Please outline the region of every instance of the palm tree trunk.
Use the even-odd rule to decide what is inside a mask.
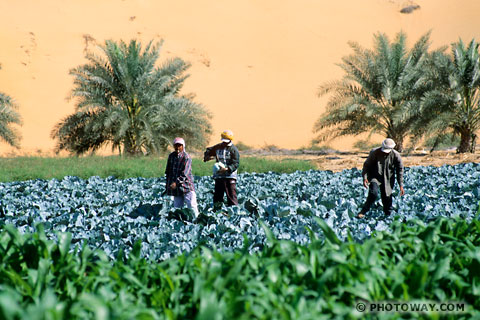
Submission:
[[[404,136],[402,135],[395,135],[391,134],[391,137],[394,141],[396,145],[394,149],[401,153],[403,151],[404,145],[403,147],[404,140]]]
[[[461,141],[460,139],[460,144],[457,148],[457,153],[465,153],[470,151],[471,153],[472,145],[472,133],[467,129],[463,130],[462,129],[460,135]]]
[[[476,151],[476,145],[477,135],[473,133],[472,136],[472,138],[470,150],[471,153],[475,153]]]
[[[135,142],[131,132],[127,132],[123,148],[124,150],[124,154],[128,155],[130,156],[135,155]]]
[[[127,131],[126,138],[124,144],[124,153],[133,156],[143,155],[142,151],[140,146],[138,146],[136,136],[134,132],[129,131],[128,133]]]
[[[400,140],[396,143],[395,149],[399,152],[401,152],[399,153],[403,152],[404,147],[403,146],[403,140],[404,139]]]

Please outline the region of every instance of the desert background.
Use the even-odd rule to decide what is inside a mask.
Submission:
[[[221,131],[228,128],[235,132],[236,140],[257,148],[268,145],[294,149],[309,145],[314,136],[312,129],[314,123],[324,110],[328,97],[317,98],[317,88],[321,83],[338,79],[344,74],[336,64],[345,56],[352,53],[347,41],[354,41],[365,47],[372,47],[374,34],[381,31],[392,38],[401,30],[407,33],[409,46],[425,33],[431,31],[432,48],[447,46],[461,38],[467,42],[474,38],[480,41],[480,0],[419,0],[413,1],[393,0],[245,0],[241,1],[221,0],[158,0],[41,0],[0,0],[0,91],[15,99],[23,119],[21,149],[15,150],[0,142],[0,155],[13,154],[52,154],[55,142],[49,137],[54,124],[74,111],[75,102],[66,99],[73,86],[73,77],[69,75],[69,70],[86,62],[84,58],[86,50],[92,50],[107,39],[122,40],[140,39],[144,45],[149,41],[164,40],[159,62],[172,57],[179,57],[191,63],[183,93],[196,93],[195,101],[204,104],[212,114],[213,133],[211,143],[217,142]],[[348,137],[327,142],[329,146],[338,150],[351,151],[353,143],[361,137]],[[410,5],[419,5],[419,9],[408,14],[400,13],[401,9]],[[380,142],[383,137],[374,137],[372,142]]]

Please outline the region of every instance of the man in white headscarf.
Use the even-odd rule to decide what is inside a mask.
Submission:
[[[402,160],[399,152],[393,149],[396,145],[392,139],[388,138],[382,142],[382,146],[371,150],[363,166],[362,174],[364,187],[369,189],[367,198],[362,210],[358,213],[357,218],[364,218],[372,205],[376,200],[378,196],[378,191],[380,190],[384,213],[387,217],[391,214],[393,201],[392,196],[395,180],[397,180],[400,188],[400,196],[403,196],[405,193],[403,185],[403,175],[404,169]]]

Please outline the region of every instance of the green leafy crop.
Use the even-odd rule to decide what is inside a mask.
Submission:
[[[124,179],[92,177],[86,180],[70,176],[61,179],[20,181],[0,184],[0,209],[1,223],[14,225],[22,233],[35,231],[36,223],[43,223],[47,239],[57,239],[56,232],[70,232],[72,236],[70,249],[79,248],[85,241],[91,249],[100,248],[112,259],[122,252],[126,255],[138,240],[142,240],[141,255],[155,261],[167,259],[183,252],[188,252],[201,244],[229,251],[244,247],[244,234],[249,238],[249,252],[256,252],[265,245],[267,236],[259,221],[263,221],[275,238],[295,241],[299,244],[308,244],[312,233],[317,237],[324,238],[324,224],[331,228],[334,235],[342,241],[346,240],[349,234],[357,241],[363,241],[377,231],[390,230],[391,223],[396,219],[403,221],[418,219],[427,222],[442,217],[459,217],[470,221],[478,213],[480,194],[480,165],[472,163],[453,166],[407,168],[405,174],[405,196],[401,197],[395,194],[394,205],[395,212],[392,217],[384,218],[380,202],[370,211],[366,219],[358,220],[353,218],[366,198],[366,190],[362,185],[361,173],[358,169],[345,170],[339,173],[327,171],[298,171],[291,174],[265,173],[241,173],[237,183],[239,206],[224,208],[216,212],[212,207],[213,179],[209,177],[196,177],[195,184],[201,215],[199,222],[194,222],[188,209],[174,210],[170,197],[161,197],[165,187],[165,178],[134,178]]]
[[[140,254],[142,244],[138,241],[128,256],[110,260],[104,252],[83,247],[76,251],[67,250],[72,237],[67,233],[58,233],[57,241],[48,240],[40,224],[36,233],[23,235],[10,225],[4,226],[0,234],[0,318],[5,319],[303,319],[359,318],[363,315],[354,309],[357,301],[461,301],[466,305],[462,312],[455,314],[455,319],[468,319],[479,315],[480,253],[480,222],[441,218],[427,224],[415,219],[407,223],[393,222],[390,232],[379,232],[362,243],[352,240],[340,241],[326,224],[322,224],[322,232],[329,234],[326,241],[314,239],[306,246],[269,236],[268,244],[260,251],[254,254],[248,252],[248,239],[243,249],[227,252],[200,246],[189,252],[156,264],[143,259]],[[440,314],[414,314],[412,318],[432,318]],[[375,318],[398,318],[399,315],[386,314]],[[274,234],[264,225],[266,233]]]

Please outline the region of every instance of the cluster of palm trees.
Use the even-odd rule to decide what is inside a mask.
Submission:
[[[447,47],[430,51],[430,33],[425,34],[409,49],[406,45],[406,34],[399,32],[392,43],[384,33],[374,35],[374,49],[366,49],[355,43],[349,43],[354,53],[345,57],[339,65],[346,72],[342,79],[321,85],[318,92],[320,96],[331,93],[326,112],[318,119],[314,126],[318,141],[344,135],[356,135],[363,132],[378,133],[395,140],[399,151],[403,151],[407,139],[414,145],[422,139],[433,139],[433,147],[449,137],[460,136],[457,152],[475,152],[476,134],[480,128],[480,61],[478,44],[473,40],[466,46],[461,40],[451,45],[451,54],[447,53]],[[143,154],[155,154],[165,150],[174,136],[182,136],[188,139],[190,147],[199,148],[206,144],[211,133],[210,114],[204,106],[193,101],[193,94],[179,94],[187,76],[185,72],[191,66],[180,58],[168,59],[160,67],[156,66],[162,42],[149,42],[144,49],[135,39],[127,43],[108,40],[100,48],[102,55],[86,52],[87,63],[71,70],[70,74],[74,77],[74,86],[70,98],[76,101],[75,112],[57,123],[50,136],[57,140],[56,151],[65,150],[78,155],[94,151],[108,145],[122,154],[136,155]],[[0,93],[0,138],[11,145],[19,147],[20,134],[12,125],[21,125],[21,116],[16,112],[17,106],[9,96]]]
[[[56,151],[65,150],[78,154],[95,151],[107,144],[120,153],[131,155],[156,154],[166,149],[175,136],[184,136],[189,142],[189,146],[193,148],[205,145],[211,132],[210,114],[204,106],[193,101],[193,94],[185,95],[179,93],[187,76],[184,72],[191,66],[180,58],[166,60],[161,67],[155,67],[162,42],[153,43],[149,42],[143,51],[141,44],[134,40],[129,43],[107,40],[101,48],[103,56],[87,53],[86,58],[89,62],[70,71],[74,78],[74,88],[71,94],[72,99],[77,99],[75,112],[58,122],[51,134],[52,138],[58,140]]]
[[[204,106],[193,101],[194,94],[179,94],[188,75],[184,74],[190,65],[178,57],[165,61],[160,67],[156,66],[162,42],[150,43],[143,49],[140,43],[133,39],[130,43],[109,41],[100,47],[102,55],[97,55],[92,52],[86,52],[87,63],[71,70],[70,74],[74,76],[74,86],[69,99],[76,99],[75,112],[57,123],[51,133],[51,137],[57,140],[56,151],[66,150],[78,155],[88,152],[94,152],[100,148],[110,145],[112,149],[128,155],[156,154],[166,149],[175,136],[184,136],[189,142],[189,147],[195,148],[206,145],[211,132],[210,114]],[[15,111],[17,107],[10,97],[0,93],[0,137],[9,144],[18,147],[20,136],[11,124],[21,124],[20,115]]]
[[[404,150],[406,140],[410,138],[411,146],[415,146],[422,138],[433,140],[433,148],[446,139],[456,136],[460,138],[457,153],[475,152],[476,134],[480,129],[480,62],[478,45],[473,39],[467,46],[461,40],[451,45],[451,54],[447,53],[447,47],[430,51],[430,33],[425,34],[409,49],[406,45],[406,35],[400,31],[392,42],[385,34],[378,33],[374,37],[374,49],[366,49],[355,43],[349,43],[354,53],[343,58],[339,65],[345,72],[344,77],[340,80],[321,85],[318,92],[319,96],[331,93],[325,113],[318,119],[314,126],[314,131],[318,134],[317,141],[344,135],[355,135],[366,132],[371,134],[378,133],[395,140],[399,151]]]

